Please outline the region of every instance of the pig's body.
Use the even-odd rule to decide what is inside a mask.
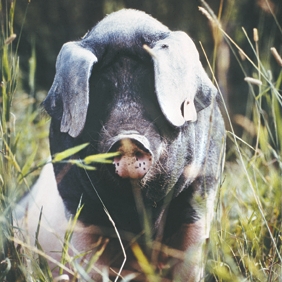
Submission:
[[[117,151],[121,154],[113,159],[113,165],[96,164],[97,170],[87,171],[79,167],[56,163],[54,168],[58,189],[66,210],[66,216],[58,216],[67,222],[68,216],[76,214],[79,204],[83,205],[78,224],[72,243],[80,251],[91,249],[100,236],[110,239],[104,252],[96,264],[100,270],[103,265],[117,269],[121,264],[123,257],[112,223],[105,212],[101,199],[109,212],[127,247],[135,238],[157,273],[160,269],[164,279],[181,279],[178,281],[198,281],[202,274],[201,247],[208,235],[213,212],[214,201],[221,174],[224,151],[224,125],[216,100],[216,91],[204,72],[198,58],[197,52],[192,42],[184,33],[172,32],[158,22],[142,12],[130,10],[123,10],[109,16],[98,24],[88,35],[79,42],[68,43],[62,50],[57,60],[57,72],[54,83],[44,104],[45,108],[52,118],[50,130],[50,146],[52,155],[82,143],[89,142],[90,146],[72,157],[82,159],[89,155],[105,152]],[[125,271],[144,272],[128,247],[128,256]],[[148,245],[148,238],[153,241],[162,243],[175,250],[167,253],[161,251],[158,243]],[[45,214],[46,217],[56,217],[56,206],[52,206],[52,199],[47,200],[41,205],[53,207],[53,214]],[[90,275],[97,280],[102,278],[94,268]],[[50,250],[50,242],[41,242],[42,246]],[[143,44],[148,45],[151,50],[151,55],[144,50]],[[137,276],[136,281],[145,281],[145,276]],[[56,222],[52,220],[51,227],[56,229]],[[110,22],[114,27],[110,30],[106,28]],[[34,222],[33,218],[29,215],[29,221]]]

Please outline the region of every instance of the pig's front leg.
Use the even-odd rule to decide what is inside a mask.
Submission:
[[[160,256],[160,264],[163,264],[163,271],[165,274],[166,268],[165,264],[171,267],[171,270],[166,274],[164,276],[173,280],[173,281],[194,282],[202,281],[204,274],[204,260],[205,256],[203,252],[203,246],[209,236],[210,228],[214,212],[214,206],[216,191],[216,186],[212,186],[209,191],[203,192],[201,187],[195,187],[194,185],[193,190],[196,191],[192,194],[190,199],[182,200],[188,193],[181,194],[177,197],[183,197],[176,200],[173,204],[174,207],[178,205],[181,207],[185,201],[187,204],[187,208],[182,210],[185,213],[175,213],[174,218],[168,215],[168,227],[171,231],[169,236],[163,241],[168,247],[167,251],[163,251]],[[177,226],[171,223],[173,222],[178,222]]]

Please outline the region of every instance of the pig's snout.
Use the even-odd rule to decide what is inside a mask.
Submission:
[[[150,168],[152,163],[152,155],[148,149],[142,143],[135,139],[129,138],[125,138],[118,141],[112,146],[111,151],[116,151],[120,153],[120,155],[114,158],[113,163],[115,167],[115,173],[122,178],[139,179],[143,178]]]

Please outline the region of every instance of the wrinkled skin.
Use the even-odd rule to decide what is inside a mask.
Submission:
[[[189,116],[182,125],[176,126],[170,115],[160,101],[157,83],[159,79],[151,57],[140,44],[136,46],[125,41],[130,46],[121,46],[111,49],[111,43],[104,55],[98,55],[101,46],[108,43],[99,41],[99,48],[89,47],[95,35],[95,28],[79,44],[88,50],[96,50],[98,62],[93,59],[94,64],[89,83],[89,104],[87,108],[79,104],[87,114],[80,131],[70,133],[75,125],[62,126],[64,118],[68,124],[66,107],[75,107],[76,101],[58,90],[60,86],[57,77],[44,104],[45,108],[52,118],[50,130],[50,146],[52,155],[88,141],[91,145],[72,157],[82,159],[88,155],[114,151],[119,151],[121,155],[113,159],[113,165],[96,164],[96,171],[86,171],[80,167],[57,163],[53,165],[59,192],[65,206],[67,216],[74,215],[79,205],[84,205],[79,218],[80,230],[74,234],[73,243],[78,249],[87,250],[87,246],[97,241],[97,236],[91,231],[95,226],[99,226],[99,234],[111,239],[97,265],[108,265],[118,270],[122,260],[121,250],[111,223],[101,204],[102,199],[123,239],[126,247],[137,236],[138,242],[156,270],[160,270],[164,279],[179,279],[179,281],[198,281],[203,274],[201,252],[202,245],[208,236],[217,188],[219,184],[224,152],[224,125],[217,103],[216,94],[212,98],[208,86],[203,86],[195,98],[196,109],[190,119],[188,107],[184,116]],[[125,271],[143,272],[128,246],[128,256]],[[155,43],[145,42],[153,49],[157,41],[168,36],[168,30],[161,25],[160,31],[155,39]],[[170,252],[154,247],[160,245],[146,245],[149,240],[162,243],[178,251]],[[196,103],[196,98],[202,96],[209,100],[202,109]],[[90,274],[97,280],[102,278],[94,271]],[[136,281],[145,281],[144,276],[137,276]],[[60,61],[57,61],[57,74],[60,70]],[[193,106],[194,102],[188,99],[188,103]],[[191,74],[191,84],[195,83]],[[162,45],[166,50],[170,46]],[[175,111],[181,111],[180,105]],[[172,89],[171,94],[177,96]],[[65,83],[69,81],[66,76]]]

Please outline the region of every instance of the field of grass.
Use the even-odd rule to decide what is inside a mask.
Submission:
[[[256,30],[249,40],[257,61],[252,61],[236,43],[219,27],[217,22],[211,18],[219,32],[224,35],[230,47],[252,65],[253,71],[244,78],[249,85],[248,102],[246,115],[233,117],[234,121],[244,129],[240,137],[235,135],[228,113],[226,121],[227,125],[228,148],[226,156],[226,163],[217,205],[215,221],[211,231],[211,238],[206,250],[207,261],[206,268],[207,272],[206,281],[265,281],[269,282],[282,281],[282,113],[282,59],[274,49],[268,50],[269,54],[261,54],[258,45]],[[36,55],[33,51],[30,61],[29,83],[30,93],[25,93],[21,86],[21,73],[17,51],[17,45],[20,39],[16,40],[13,28],[14,6],[12,5],[6,13],[6,19],[1,23],[0,46],[0,73],[1,77],[0,110],[0,281],[53,281],[44,257],[39,246],[29,246],[28,242],[22,245],[15,244],[13,238],[16,231],[13,225],[12,211],[18,198],[28,191],[40,171],[39,167],[48,159],[48,118],[42,114],[40,107],[44,94],[35,92]],[[280,72],[271,70],[280,65]]]

